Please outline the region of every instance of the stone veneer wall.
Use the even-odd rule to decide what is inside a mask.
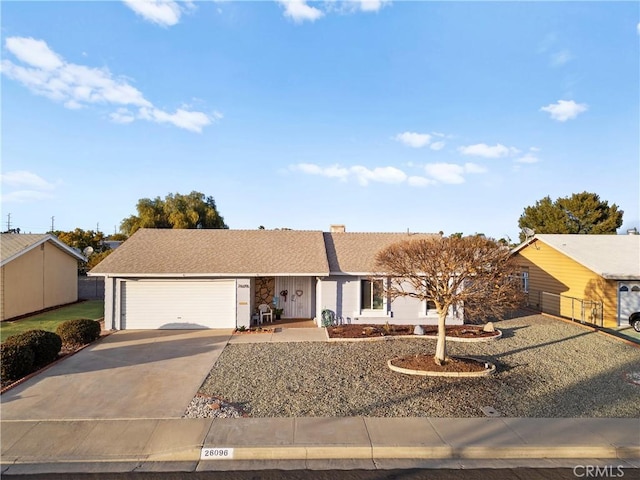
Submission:
[[[275,292],[275,277],[257,277],[255,281],[255,304],[256,308],[261,304],[265,303],[270,306],[272,306],[273,299]]]

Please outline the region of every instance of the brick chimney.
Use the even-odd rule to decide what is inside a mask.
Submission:
[[[337,224],[333,224],[335,225],[330,225],[330,232],[333,233],[345,233],[346,229],[344,224],[339,225]]]

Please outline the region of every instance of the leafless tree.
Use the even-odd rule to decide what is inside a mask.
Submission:
[[[523,296],[519,270],[509,250],[495,241],[481,236],[462,237],[437,237],[408,240],[388,246],[378,253],[376,259],[376,271],[390,280],[385,287],[385,292],[389,298],[410,297],[423,301],[432,301],[438,313],[438,333],[435,357],[436,364],[441,365],[447,362],[445,327],[445,321],[449,310],[462,306],[466,318],[482,320],[492,317],[499,318],[508,311],[516,308],[521,304]]]

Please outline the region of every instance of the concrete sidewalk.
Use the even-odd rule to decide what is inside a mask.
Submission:
[[[640,419],[575,418],[567,419],[495,418],[381,418],[349,417],[345,418],[254,418],[232,419],[135,419],[120,420],[6,421],[1,422],[2,435],[1,473],[13,474],[79,472],[248,470],[253,469],[430,468],[568,467],[583,464],[601,464],[621,466],[625,469],[640,469]]]
[[[327,342],[327,335],[324,328],[288,328],[276,327],[274,332],[258,333],[249,333],[235,334],[231,336],[228,342],[229,344],[252,343],[294,342]]]

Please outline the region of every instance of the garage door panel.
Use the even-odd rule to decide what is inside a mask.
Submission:
[[[188,281],[125,281],[122,287],[122,329],[170,329],[235,328],[235,280],[217,281]]]

